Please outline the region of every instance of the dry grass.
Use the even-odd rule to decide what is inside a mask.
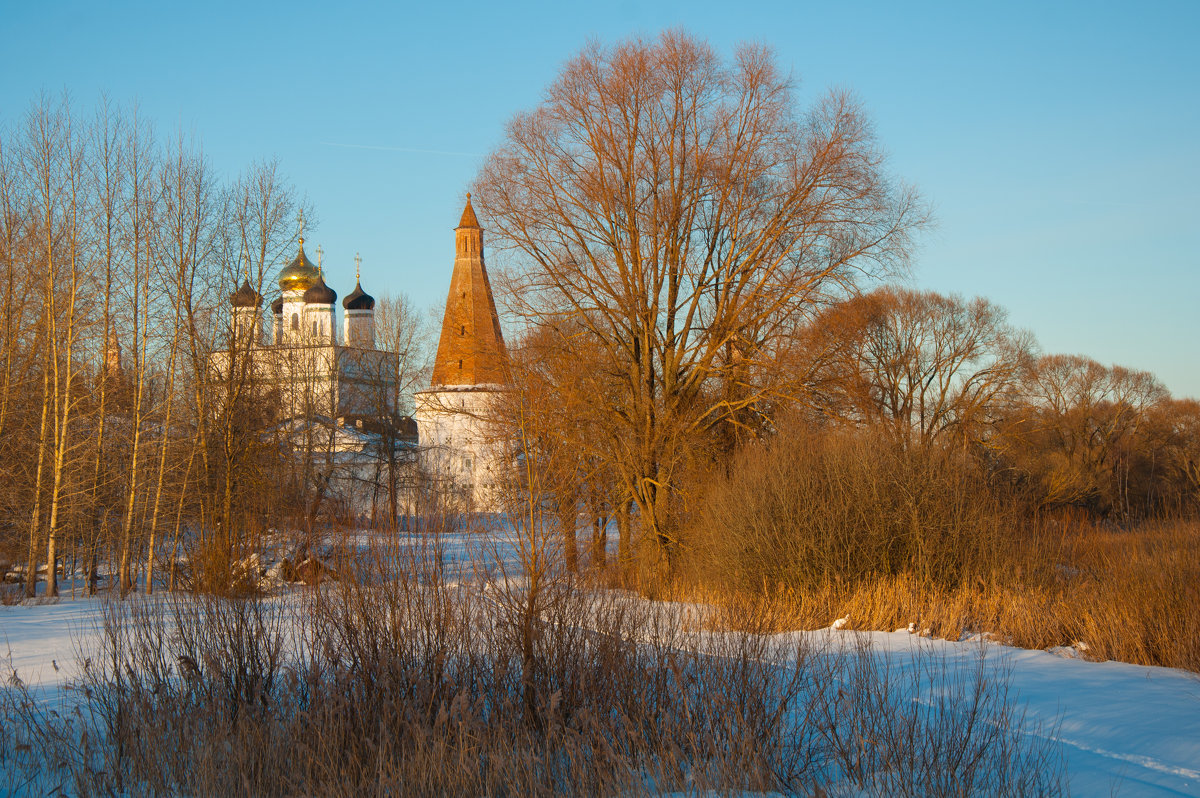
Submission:
[[[943,454],[897,453],[880,442],[857,436],[781,436],[780,444],[750,452],[711,493],[694,530],[690,594],[724,607],[730,624],[745,616],[747,604],[771,605],[765,613],[776,628],[816,628],[848,615],[850,628],[890,631],[901,627],[955,640],[967,631],[991,634],[1028,649],[1087,644],[1083,656],[1200,671],[1200,522],[1184,520],[1144,523],[1128,530],[1071,516],[1031,519],[1016,502],[999,495],[967,465]]]
[[[559,574],[531,602],[516,589],[497,590],[459,581],[434,540],[414,551],[392,546],[361,562],[357,577],[310,592],[305,600],[182,596],[114,603],[106,620],[105,656],[87,667],[73,715],[58,715],[20,687],[0,691],[0,772],[11,793],[242,795],[700,795],[759,791],[798,795],[1033,795],[1063,792],[1062,760],[1057,747],[1032,735],[1006,696],[1004,675],[980,660],[973,681],[951,683],[933,660],[902,675],[888,672],[869,651],[785,650],[760,629],[714,635],[701,607],[686,612],[614,592],[596,593]],[[911,700],[917,694],[942,696],[931,703]]]

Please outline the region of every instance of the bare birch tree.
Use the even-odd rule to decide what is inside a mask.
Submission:
[[[77,398],[73,391],[76,373],[78,339],[81,322],[80,295],[81,281],[86,279],[87,255],[84,249],[82,216],[86,215],[84,178],[85,136],[76,131],[69,107],[64,103],[52,108],[42,104],[30,117],[31,167],[34,173],[41,224],[45,233],[45,286],[43,300],[46,304],[46,358],[53,414],[52,467],[47,535],[47,596],[57,597],[59,522],[63,499],[65,471],[69,449],[73,448],[71,424]]]
[[[172,443],[185,443],[176,432],[177,377],[186,319],[200,266],[211,254],[213,203],[213,181],[202,158],[193,153],[180,138],[176,143],[173,155],[159,172],[162,211],[154,230],[159,242],[155,248],[159,275],[169,299],[170,315],[166,327],[170,332],[165,373],[164,410],[161,414],[158,459],[148,530],[146,570],[144,588],[147,595],[152,592],[160,511],[164,505],[164,489]],[[187,460],[192,461],[196,446],[194,437]]]
[[[151,235],[156,211],[155,158],[152,132],[135,112],[127,129],[126,157],[122,176],[126,181],[121,217],[123,246],[128,262],[124,286],[128,291],[128,329],[132,362],[132,401],[129,421],[131,433],[130,448],[131,455],[125,492],[125,515],[121,530],[118,580],[123,594],[132,588],[132,576],[135,515],[142,469],[143,427],[148,408],[147,383],[151,309]]]

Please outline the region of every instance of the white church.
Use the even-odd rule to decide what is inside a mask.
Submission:
[[[243,363],[281,424],[309,424],[318,419],[332,430],[327,458],[344,462],[342,481],[364,483],[361,473],[372,468],[368,432],[391,426],[391,441],[403,437],[416,456],[406,458],[405,468],[419,468],[468,497],[474,511],[499,511],[497,487],[503,448],[488,431],[491,404],[506,384],[506,351],[484,259],[483,233],[468,197],[455,237],[455,260],[430,387],[415,394],[415,442],[410,430],[412,421],[398,417],[397,354],[376,348],[373,298],[364,291],[356,268],[356,287],[342,302],[344,318],[339,332],[336,313],[337,293],[325,283],[322,268],[307,259],[301,234],[297,256],[279,275],[280,296],[271,303],[273,323],[269,340],[262,329],[262,298],[246,280],[230,297],[232,328],[231,350],[213,353],[209,366],[219,380]],[[360,504],[361,495],[348,500]]]
[[[262,298],[245,279],[240,289],[230,296],[232,324],[232,350],[214,353],[211,366],[219,377],[237,364],[245,364],[280,420],[318,416],[352,422],[390,417],[397,407],[395,355],[375,347],[374,298],[365,292],[358,277],[354,291],[343,300],[344,322],[339,332],[335,311],[336,293],[325,283],[322,270],[312,264],[305,253],[301,235],[298,255],[279,275],[280,296],[271,305],[273,321],[270,340],[262,333]]]

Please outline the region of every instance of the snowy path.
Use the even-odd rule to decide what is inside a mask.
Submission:
[[[1010,672],[1012,694],[1026,706],[1027,718],[1048,728],[1058,721],[1058,734],[1066,749],[1073,795],[1081,796],[1200,796],[1200,677],[1183,671],[1110,662],[1098,663],[1060,657],[1050,653],[985,644],[987,660]],[[63,601],[57,604],[0,607],[0,662],[3,682],[15,671],[24,682],[47,690],[47,700],[64,699],[57,687],[79,671],[77,650],[95,645],[102,616],[100,600]],[[897,674],[914,666],[913,649],[939,657],[954,673],[970,674],[978,657],[979,643],[929,640],[902,632],[890,633],[828,632],[845,642],[864,637]]]

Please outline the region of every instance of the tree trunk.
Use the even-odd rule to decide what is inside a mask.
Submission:
[[[165,472],[168,446],[172,419],[175,366],[179,337],[180,312],[177,304],[174,322],[174,329],[168,362],[168,374],[165,398],[167,403],[163,424],[162,441],[160,447],[156,489],[150,522],[149,537],[146,565],[145,592],[149,596],[153,591],[153,576],[157,526]]]
[[[40,528],[40,506],[42,477],[45,458],[48,406],[51,398],[48,363],[43,376],[43,397],[33,502],[31,517],[29,545],[26,576],[25,595],[32,598],[36,596],[38,535]]]
[[[576,534],[577,508],[573,495],[570,500],[562,499],[559,504],[559,525],[562,538],[563,551],[565,566],[569,572],[574,573],[578,571],[578,546]]]
[[[627,580],[633,560],[633,553],[631,523],[631,511],[633,502],[629,499],[623,499],[618,503],[615,513],[618,530],[618,552],[617,557],[619,574],[623,582]]]

